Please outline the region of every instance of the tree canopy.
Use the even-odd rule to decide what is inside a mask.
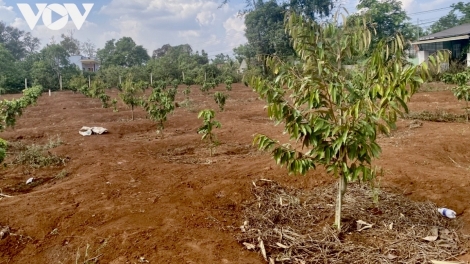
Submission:
[[[405,40],[413,40],[416,31],[415,26],[408,22],[410,20],[402,6],[402,2],[395,0],[361,0],[357,6],[357,9],[363,12],[359,15],[354,15],[358,19],[363,19],[363,16],[367,18],[369,22],[369,28],[375,32],[375,33],[371,42],[372,47],[375,47],[381,39],[395,36],[397,34],[401,34]]]
[[[27,33],[14,27],[6,25],[7,24],[0,20],[0,44],[3,44],[4,46],[16,60],[23,59],[28,55],[35,52],[38,49],[40,42],[38,38],[32,36],[29,32]]]
[[[97,56],[101,63],[102,67],[107,67],[113,65],[128,67],[142,65],[147,62],[151,58],[148,54],[146,49],[141,45],[137,45],[132,38],[128,37],[124,37],[116,41],[115,39],[107,41],[104,48],[97,51]]]
[[[245,20],[246,29],[245,34],[246,37],[251,46],[255,49],[256,54],[265,55],[271,55],[275,54],[282,57],[285,57],[293,54],[293,51],[290,45],[288,37],[284,30],[284,17],[285,9],[274,1],[265,2],[259,1],[256,9],[246,15]]]
[[[451,5],[452,8],[447,15],[444,16],[430,26],[429,29],[430,33],[434,33],[442,31],[462,24],[470,23],[470,3],[459,2]],[[459,12],[461,15],[459,18],[457,15]]]

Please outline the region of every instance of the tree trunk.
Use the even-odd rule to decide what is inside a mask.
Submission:
[[[346,178],[346,174],[345,176],[343,172],[340,172],[339,175],[338,190],[338,194],[336,203],[335,214],[335,220],[334,224],[339,232],[341,232],[341,217],[342,203],[344,194],[346,191],[346,184],[347,186]],[[347,163],[347,157],[342,155],[343,154],[343,150],[341,147],[339,151],[339,157],[343,160],[341,161]],[[343,121],[343,110],[340,110],[339,120],[339,124],[341,127],[344,122]],[[339,169],[342,170],[342,165],[340,161],[339,165]],[[338,65],[340,68],[340,62],[339,60]]]
[[[165,138],[164,137],[163,128],[163,121],[160,121],[160,125],[159,130],[160,131],[162,136],[161,139]]]
[[[466,120],[468,123],[469,119],[469,109],[468,102],[466,99]]]
[[[133,121],[134,119],[134,107],[135,106],[131,105],[132,119]]]
[[[346,187],[347,185],[345,176],[341,173],[339,178],[338,187],[338,194],[336,203],[335,214],[335,220],[334,224],[339,232],[341,231],[341,217],[342,203],[344,194],[346,191]]]

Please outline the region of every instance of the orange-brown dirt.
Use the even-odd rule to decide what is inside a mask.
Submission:
[[[312,188],[334,181],[320,169],[309,172],[307,176],[289,176],[284,168],[279,168],[268,154],[258,152],[252,145],[253,133],[263,133],[282,138],[282,126],[275,127],[267,118],[263,103],[250,88],[235,83],[223,113],[217,110],[216,117],[222,124],[222,128],[215,131],[221,143],[212,157],[196,131],[201,124],[197,117],[198,110],[205,108],[218,109],[211,95],[203,95],[195,85],[190,95],[192,107],[178,107],[165,124],[164,139],[156,134],[156,124],[147,118],[141,109],[136,110],[136,120],[130,121],[131,111],[119,101],[119,112],[113,112],[112,108],[101,108],[100,101],[67,91],[40,96],[37,106],[29,107],[18,120],[16,127],[1,133],[1,137],[11,142],[43,144],[58,134],[64,143],[49,152],[70,158],[66,166],[33,169],[25,166],[9,165],[0,170],[0,192],[14,197],[0,199],[0,226],[9,226],[14,234],[0,240],[0,263],[77,263],[97,257],[100,263],[235,263],[263,263],[262,257],[245,249],[236,242],[233,235],[242,222],[243,201],[251,199],[250,186],[255,179],[265,178],[301,188]],[[445,123],[425,122],[419,127],[410,129],[411,120],[400,120],[396,131],[389,137],[382,137],[380,141],[383,151],[379,164],[384,168],[385,175],[380,179],[382,188],[392,187],[415,200],[430,200],[440,206],[454,209],[463,223],[465,232],[470,232],[470,215],[468,199],[470,195],[470,125],[466,123]],[[450,91],[418,92],[411,100],[410,111],[443,109],[453,113],[464,113],[464,103],[456,100]],[[84,137],[77,133],[82,126],[101,126],[110,130],[107,134]],[[64,169],[69,173],[65,178],[54,177]],[[35,177],[33,186],[24,184],[29,177]],[[111,90],[111,98],[117,97],[117,91]],[[177,101],[183,101],[183,95],[178,94]],[[13,153],[5,163],[11,162]]]

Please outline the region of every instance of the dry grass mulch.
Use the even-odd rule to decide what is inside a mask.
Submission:
[[[302,190],[284,187],[270,180],[259,180],[253,183],[252,191],[254,199],[245,205],[244,220],[236,239],[248,249],[259,251],[268,263],[417,263],[432,263],[431,260],[450,261],[466,252],[470,237],[459,233],[460,224],[458,219],[449,219],[440,215],[435,205],[430,202],[414,202],[400,195],[359,184],[350,184],[344,198],[342,214],[342,229],[339,233],[333,228],[334,208],[337,188],[335,184],[311,190]]]

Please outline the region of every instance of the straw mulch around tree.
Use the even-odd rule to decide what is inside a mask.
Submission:
[[[439,214],[435,205],[430,202],[414,202],[400,195],[358,184],[350,184],[344,198],[342,214],[342,229],[339,234],[333,226],[335,201],[337,193],[336,184],[311,190],[302,190],[284,187],[271,180],[259,180],[253,183],[252,191],[254,198],[245,206],[245,220],[236,239],[248,249],[258,251],[268,263],[417,263],[434,263],[431,261],[452,261],[467,251],[469,237],[459,232],[459,219],[449,219]]]

